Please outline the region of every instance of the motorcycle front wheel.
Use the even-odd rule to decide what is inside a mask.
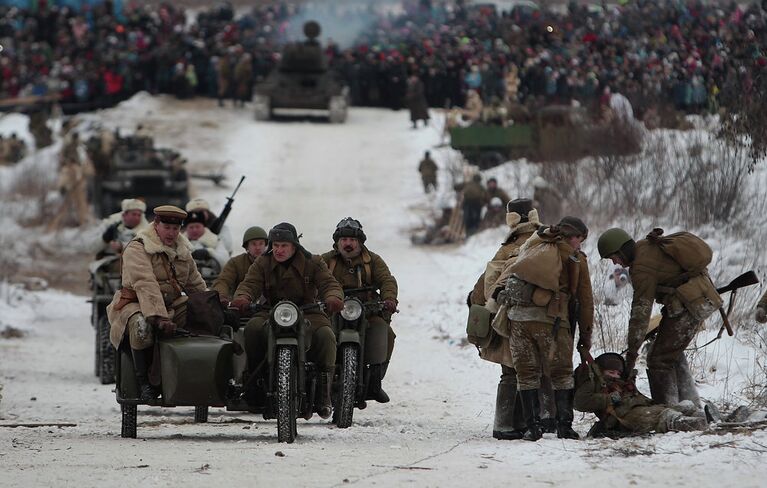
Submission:
[[[278,346],[276,351],[277,367],[276,375],[277,383],[276,387],[277,411],[278,442],[292,443],[295,439],[297,434],[296,420],[297,384],[297,358],[296,351],[293,347],[283,346]]]
[[[344,344],[341,349],[341,368],[339,378],[338,398],[336,404],[337,413],[334,417],[336,424],[339,428],[347,428],[352,425],[358,376],[358,346],[354,344]]]

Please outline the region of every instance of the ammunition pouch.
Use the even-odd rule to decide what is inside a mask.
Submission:
[[[704,321],[722,306],[723,302],[707,272],[704,271],[691,277],[683,283],[673,288],[669,287],[658,287],[658,291],[665,294],[664,301],[664,314],[671,319],[688,312],[695,321]]]

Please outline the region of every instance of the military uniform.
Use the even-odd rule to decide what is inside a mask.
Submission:
[[[541,384],[541,370],[551,378],[555,399],[558,437],[577,438],[577,434],[572,429],[573,366],[572,362],[574,333],[571,329],[568,306],[572,299],[580,304],[577,320],[579,324],[580,341],[590,345],[593,322],[593,298],[587,261],[583,253],[572,248],[565,240],[561,228],[542,228],[525,243],[525,247],[554,245],[561,264],[556,292],[534,287],[536,292],[543,291],[542,299],[533,294],[532,299],[519,300],[515,298],[511,300],[508,314],[511,352],[517,374],[518,388],[522,396],[528,430],[524,437],[529,440],[537,440],[540,436],[540,408],[538,395]],[[514,266],[519,264],[523,258],[519,258]],[[509,285],[514,285],[509,278]]]
[[[482,208],[487,200],[487,194],[485,188],[481,185],[481,175],[475,175],[471,180],[455,188],[463,192],[463,200],[464,224],[467,235],[473,234],[476,230],[480,222]]]
[[[648,353],[646,362],[652,397],[660,403],[674,404],[684,400],[689,400],[699,406],[700,402],[684,351],[701,327],[701,322],[696,320],[686,311],[673,318],[669,317],[665,306],[656,337]],[[657,288],[663,285],[674,281],[685,272],[680,265],[657,246],[645,239],[636,243],[635,259],[628,265],[633,287],[633,296],[628,331],[628,348],[627,357],[636,357],[646,335],[654,301],[664,302],[667,296]]]
[[[438,185],[437,180],[437,174],[438,168],[433,159],[432,160],[428,154],[420,161],[418,170],[421,175],[423,185],[425,193],[428,193],[432,190],[436,190]]]
[[[517,376],[514,368],[507,330],[505,336],[499,333],[486,348],[480,348],[480,358],[501,365],[501,375],[497,390],[493,435],[496,439],[520,439],[525,429],[522,410],[521,399],[517,393]],[[524,217],[516,212],[507,212],[506,219],[511,231],[479,279],[470,297],[471,302],[480,301],[483,306],[488,300],[494,300],[493,295],[497,286],[504,286],[497,281],[502,269],[501,265],[517,255],[520,247],[541,225],[530,201],[526,199],[520,199],[509,203],[510,206],[517,205]]]
[[[131,347],[135,349],[145,349],[154,344],[151,329],[143,337],[137,330],[139,315],[143,318],[148,318],[153,316],[171,319],[178,327],[184,327],[186,320],[186,297],[181,292],[188,294],[205,290],[205,284],[196,267],[190,251],[191,247],[187,239],[180,234],[174,248],[163,245],[155,230],[155,224],[152,224],[129,243],[123,252],[122,261],[122,290],[117,291],[107,310],[111,327],[110,340],[117,349],[122,341],[126,328],[129,330]]]
[[[234,293],[235,299],[245,297],[251,303],[263,295],[266,307],[272,307],[282,300],[289,300],[299,306],[310,304],[321,298],[335,297],[342,301],[344,296],[342,288],[331,274],[322,258],[298,248],[294,256],[285,263],[278,263],[271,254],[258,257],[250,267],[244,279],[239,285]],[[336,343],[328,317],[324,312],[308,310],[303,314],[310,323],[306,336],[309,360],[315,362],[322,371],[331,372],[335,370]],[[269,313],[264,311],[258,313],[247,325],[245,331],[246,348],[250,365],[256,365],[266,354],[266,331],[264,325]]]
[[[705,418],[694,415],[695,409],[677,405],[654,404],[652,400],[637,390],[635,384],[622,378],[610,378],[603,375],[599,364],[581,365],[576,372],[576,390],[574,404],[578,411],[595,413],[600,420],[592,431],[604,436],[612,432],[648,433],[654,431],[660,433],[678,430],[701,430],[706,428]]]
[[[150,400],[159,394],[149,383],[148,375],[152,357],[148,350],[154,343],[153,324],[164,330],[186,326],[186,306],[188,295],[205,290],[205,284],[191,255],[189,242],[182,234],[178,235],[173,246],[164,245],[157,232],[157,227],[160,223],[180,226],[187,213],[176,207],[166,205],[154,208],[156,221],[129,243],[122,253],[122,288],[116,292],[111,303],[107,307],[107,315],[111,326],[110,339],[115,348],[119,348],[127,331],[134,362],[134,366],[142,400]]]
[[[246,252],[230,259],[224,266],[222,271],[212,285],[211,289],[218,291],[222,298],[230,298],[234,296],[234,293],[238,286],[245,278],[250,267],[255,260],[252,256]]]
[[[393,300],[396,304],[398,289],[396,279],[392,276],[385,262],[381,257],[363,246],[360,255],[352,259],[345,259],[336,248],[322,255],[323,259],[334,277],[344,289],[372,286],[380,291],[380,300]],[[389,361],[392,355],[396,335],[390,325],[390,320],[385,320],[381,314],[368,314],[368,329],[366,333],[365,355],[366,361],[370,364],[381,364]],[[376,295],[371,293],[370,299]]]

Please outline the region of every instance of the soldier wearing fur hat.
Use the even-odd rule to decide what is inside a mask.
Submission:
[[[189,294],[205,290],[205,284],[191,255],[191,245],[180,232],[182,223],[187,215],[185,211],[169,204],[154,208],[155,221],[139,233],[125,248],[122,255],[122,289],[117,291],[107,309],[108,318],[111,326],[110,340],[117,349],[126,336],[129,341],[134,361],[134,366],[142,400],[147,401],[157,397],[159,393],[149,382],[148,374],[152,358],[151,347],[154,343],[154,336],[157,331],[170,335],[177,327],[183,328],[186,324],[186,304]]]
[[[192,254],[195,259],[203,261],[213,259],[218,264],[217,273],[225,266],[230,256],[219,237],[209,230],[206,225],[207,221],[207,217],[205,213],[201,211],[191,211],[188,215],[184,222],[184,233],[189,240],[192,246]]]
[[[215,280],[211,288],[219,292],[222,303],[228,304],[234,295],[235,290],[244,279],[250,267],[257,258],[265,253],[267,248],[268,238],[267,232],[261,227],[255,226],[247,229],[243,235],[242,246],[246,252],[232,258],[227,262],[218,278]]]
[[[507,236],[479,279],[469,298],[471,303],[485,305],[494,313],[498,312],[496,288],[503,288],[505,280],[499,283],[498,279],[507,263],[518,255],[519,249],[524,243],[541,225],[531,199],[519,198],[509,202],[506,206],[506,222],[510,230]],[[497,389],[496,404],[493,431],[493,437],[502,440],[521,439],[525,431],[525,425],[522,414],[521,398],[517,393],[517,377],[513,365],[508,338],[509,334],[507,330],[498,333],[488,347],[479,349],[481,358],[501,365],[501,376]]]
[[[390,401],[388,396],[381,386],[381,382],[385,376],[393,351],[396,336],[390,324],[390,318],[397,308],[398,284],[383,259],[365,246],[366,236],[359,221],[348,216],[338,223],[333,234],[333,249],[321,255],[331,273],[344,289],[367,287],[374,287],[379,293],[371,292],[367,299],[379,298],[384,301],[384,314],[369,314],[368,319],[368,328],[366,332],[365,351],[366,362],[370,365],[370,381],[368,391],[368,398],[383,403]]]
[[[328,313],[335,313],[343,309],[343,289],[330,273],[325,263],[320,256],[311,254],[300,245],[298,233],[292,224],[282,223],[273,227],[269,233],[269,244],[266,254],[257,258],[250,267],[244,279],[237,288],[231,306],[247,312],[251,303],[263,296],[267,307],[272,307],[282,300],[289,300],[299,306],[311,304],[322,298]],[[322,418],[328,418],[332,412],[331,389],[336,359],[336,340],[328,317],[323,311],[305,311],[305,318],[311,323],[306,335],[308,359],[317,364],[320,371],[320,382],[316,410]],[[265,323],[268,317],[268,311],[258,312],[248,323],[245,329],[245,345],[250,369],[260,363],[266,355],[267,341]]]
[[[136,199],[124,199],[121,203],[121,212],[110,216],[105,220],[108,225],[101,237],[102,240],[105,245],[105,249],[100,253],[101,255],[121,253],[123,248],[140,232],[149,226],[145,216],[146,209],[146,205],[142,200]]]
[[[540,228],[522,247],[514,263],[509,267],[510,275],[506,284],[504,302],[510,307],[508,311],[511,353],[518,380],[517,388],[522,399],[526,428],[524,439],[534,441],[542,437],[539,398],[539,389],[541,385],[541,370],[549,373],[554,389],[558,438],[577,439],[579,435],[572,429],[573,411],[573,367],[572,363],[574,328],[576,321],[579,326],[579,350],[586,355],[590,349],[593,320],[593,299],[587,261],[580,248],[589,231],[580,218],[564,217],[556,226]],[[571,307],[577,301],[579,307]]]
[[[577,410],[596,414],[599,420],[589,432],[589,436],[609,436],[655,432],[684,431],[704,430],[707,425],[706,420],[692,403],[671,405],[657,404],[637,390],[636,386],[626,370],[626,365],[622,356],[616,353],[607,352],[597,357],[592,364],[583,363],[576,371],[575,379],[576,387],[574,405]]]
[[[419,163],[418,170],[421,175],[424,192],[428,193],[433,190],[436,191],[438,185],[437,178],[438,167],[434,160],[430,157],[430,152],[426,150],[424,157]]]
[[[196,212],[202,212],[205,216],[205,226],[209,228],[213,225],[218,218],[218,216],[212,212],[209,202],[202,198],[196,198],[191,200],[186,204],[185,209],[187,213]],[[223,242],[224,247],[230,255],[233,251],[233,243],[231,233],[227,225],[225,223],[218,234],[219,239]]]

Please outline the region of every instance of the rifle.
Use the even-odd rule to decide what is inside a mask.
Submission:
[[[717,293],[721,295],[727,292],[731,292],[730,297],[726,313],[723,307],[718,308],[723,321],[723,324],[717,336],[719,339],[726,328],[729,336],[733,336],[734,332],[729,322],[729,317],[733,309],[738,289],[759,283],[758,277],[756,275],[753,271],[748,271],[735,278],[727,285],[716,289]]]
[[[207,174],[197,173],[191,173],[189,176],[196,179],[208,180],[212,182],[217,186],[221,186],[221,184],[225,178],[224,174],[218,173],[211,173]]]
[[[224,207],[221,213],[213,223],[211,224],[210,229],[214,234],[219,234],[231,210],[235,195],[239,189],[245,178],[244,174],[230,197],[227,197],[227,202]]]

